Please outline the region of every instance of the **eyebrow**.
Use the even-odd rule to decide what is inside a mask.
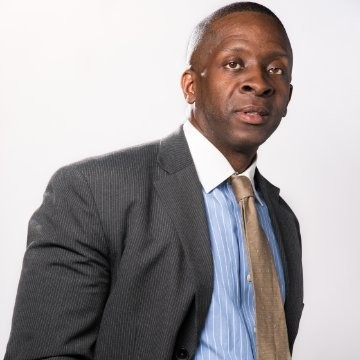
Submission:
[[[231,53],[232,52],[242,52],[247,51],[246,47],[236,46],[234,47],[228,47],[221,49],[219,49],[219,52]],[[268,54],[272,57],[279,58],[289,58],[290,56],[287,52],[280,50],[273,50],[275,51],[272,51]]]

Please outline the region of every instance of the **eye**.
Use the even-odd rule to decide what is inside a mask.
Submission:
[[[226,64],[225,63],[225,68],[232,70],[240,70],[244,67],[237,61],[231,61]]]
[[[271,74],[280,75],[284,74],[284,73],[283,69],[276,67],[272,67],[268,69],[268,72]]]

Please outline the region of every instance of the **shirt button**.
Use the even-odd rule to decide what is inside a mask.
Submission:
[[[251,276],[249,273],[247,276],[247,281],[250,282],[251,282]]]

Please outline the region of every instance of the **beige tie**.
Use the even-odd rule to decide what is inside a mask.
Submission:
[[[285,316],[277,274],[274,264],[271,251],[265,234],[259,222],[256,209],[254,195],[251,182],[248,178],[244,176],[232,175],[230,178],[233,190],[241,208],[242,216],[242,221],[246,242],[247,255],[251,277],[253,283],[255,298],[256,328],[256,338],[257,360],[291,360],[289,348]]]

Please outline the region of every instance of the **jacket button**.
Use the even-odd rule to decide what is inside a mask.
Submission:
[[[187,359],[189,358],[189,354],[187,350],[184,348],[179,348],[176,353],[176,359],[179,360],[183,359]]]

